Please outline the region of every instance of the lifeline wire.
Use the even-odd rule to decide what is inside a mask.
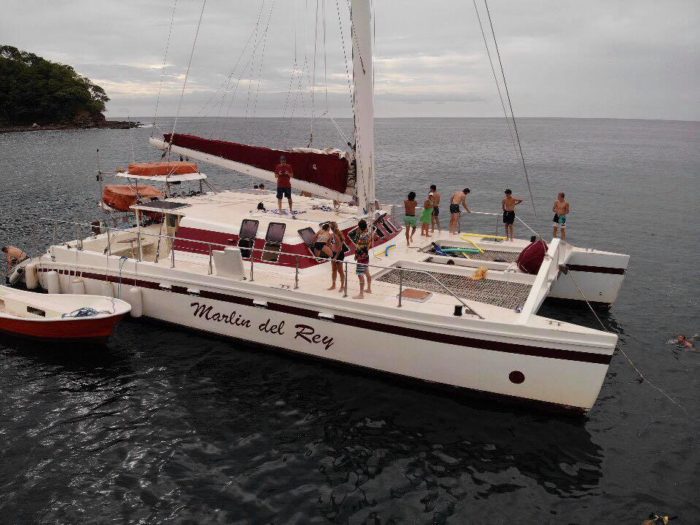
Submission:
[[[517,140],[518,148],[531,201],[534,214],[537,217],[533,194],[531,188],[527,169],[515,117],[507,84],[504,70],[498,45],[487,0],[483,0],[485,5],[497,55],[502,76],[507,99],[511,114],[515,135]]]
[[[678,402],[674,399],[662,389],[656,385],[647,378],[643,374],[627,354],[619,345],[618,348],[630,365],[640,378],[660,393],[675,405],[680,408],[683,412],[687,414],[687,410]],[[605,332],[612,333],[606,326],[599,317],[581,289],[578,285],[571,272],[566,273],[571,279],[581,296],[584,300],[596,319]]]

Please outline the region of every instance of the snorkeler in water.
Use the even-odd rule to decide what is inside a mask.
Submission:
[[[680,334],[675,338],[668,341],[668,344],[673,344],[681,348],[690,349],[695,349],[695,345],[694,343],[698,336],[697,334],[689,338],[682,334]]]

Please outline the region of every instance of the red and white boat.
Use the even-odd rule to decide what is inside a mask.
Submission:
[[[103,340],[111,336],[115,327],[123,317],[131,311],[131,304],[115,298],[89,295],[53,294],[43,294],[0,286],[0,332],[39,340],[59,342]]]

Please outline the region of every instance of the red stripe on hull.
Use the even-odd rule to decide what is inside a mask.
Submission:
[[[0,331],[20,336],[44,340],[67,341],[102,339],[106,339],[112,334],[115,327],[124,316],[122,315],[93,319],[89,318],[77,319],[64,319],[53,321],[39,321],[7,317],[0,317]]]
[[[177,231],[174,246],[174,250],[208,255],[209,247],[206,243],[211,243],[226,246],[237,246],[239,238],[236,234],[227,233],[180,226]],[[295,267],[297,262],[296,254],[300,256],[298,262],[300,269],[311,267],[322,263],[312,258],[312,253],[305,244],[301,242],[297,244],[282,244],[282,252],[277,263],[268,263],[282,266]],[[254,244],[255,253],[254,258],[255,262],[267,263],[260,259],[265,245],[265,239],[256,238]],[[379,248],[395,238],[401,231],[397,230],[390,234],[386,233],[384,237],[375,239],[374,248]],[[343,232],[349,250],[345,256],[351,256],[355,251],[354,245],[349,239],[348,233],[355,228],[349,228]],[[213,249],[223,249],[223,247],[213,247]]]

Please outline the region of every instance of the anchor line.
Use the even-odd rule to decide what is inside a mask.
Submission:
[[[687,414],[687,410],[683,406],[660,387],[655,384],[646,377],[627,354],[622,347],[618,345],[617,347],[626,360],[642,381],[647,383],[680,409]],[[611,333],[615,333],[606,326],[595,311],[595,310],[577,283],[571,272],[565,273],[570,277],[574,285],[597,321],[605,332]]]

